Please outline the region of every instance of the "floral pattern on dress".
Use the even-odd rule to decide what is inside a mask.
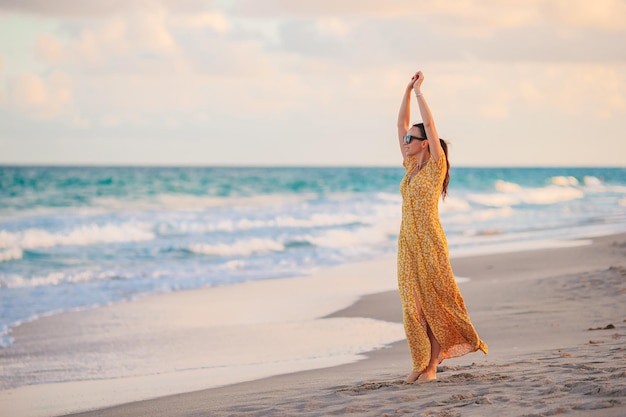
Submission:
[[[413,371],[422,372],[430,361],[431,346],[427,333],[427,325],[441,346],[438,363],[448,358],[457,357],[479,350],[487,353],[488,347],[479,337],[471,322],[461,294],[455,280],[450,262],[447,241],[439,219],[438,205],[446,172],[446,159],[443,155],[437,160],[431,159],[410,179],[411,175],[417,167],[417,160],[413,157],[406,157],[403,164],[407,172],[399,187],[403,198],[402,209],[402,219],[398,242],[398,284],[402,306],[405,331],[413,362]]]

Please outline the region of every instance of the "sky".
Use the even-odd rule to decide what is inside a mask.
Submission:
[[[450,164],[460,166],[626,166],[626,0],[313,0],[0,0],[0,164],[138,165],[234,165],[393,166],[401,163],[396,126],[398,109],[406,85],[414,72],[422,69],[425,79],[421,89],[431,108],[440,136],[450,143]],[[421,121],[414,99],[412,121]]]

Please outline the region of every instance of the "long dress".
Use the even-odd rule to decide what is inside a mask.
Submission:
[[[415,157],[407,157],[403,164],[406,170],[406,174],[400,185],[403,200],[402,209],[402,221],[398,241],[398,283],[403,312],[404,326],[413,362],[413,371],[422,372],[430,362],[431,347],[427,332],[428,325],[441,347],[438,363],[447,358],[457,357],[479,350],[487,353],[488,347],[478,336],[471,322],[462,297],[455,280],[449,258],[447,241],[439,219],[438,204],[446,172],[446,158],[442,155],[437,161],[432,156],[427,164],[409,181],[411,174],[418,164]]]

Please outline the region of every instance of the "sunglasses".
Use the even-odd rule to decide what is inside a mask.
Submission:
[[[406,135],[405,137],[404,135],[404,142],[405,144],[409,144],[414,140],[418,140],[422,141],[427,140],[427,138],[414,136],[410,135]]]

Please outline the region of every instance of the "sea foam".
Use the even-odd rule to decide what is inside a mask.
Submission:
[[[0,251],[0,262],[14,260],[22,259],[23,257],[23,253],[22,249],[15,247]]]
[[[271,239],[264,239],[254,238],[252,239],[240,240],[228,244],[224,243],[216,244],[193,244],[189,246],[189,250],[194,253],[202,255],[217,256],[223,256],[227,257],[234,256],[247,256],[253,254],[272,252],[279,252],[284,250],[285,248],[284,244]]]
[[[580,189],[569,186],[555,185],[533,188],[527,188],[511,183],[506,183],[502,181],[496,184],[496,189],[502,192],[496,193],[473,193],[466,196],[470,202],[488,206],[497,207],[512,206],[522,204],[547,205],[583,198],[585,193]]]
[[[555,185],[562,186],[575,186],[579,184],[579,182],[575,177],[571,176],[555,176],[550,179],[550,182]]]
[[[130,222],[122,224],[107,224],[103,225],[91,224],[82,225],[68,231],[51,232],[47,230],[36,228],[31,228],[16,232],[10,232],[6,230],[0,230],[0,248],[14,248],[31,249],[73,245],[80,246],[84,246],[103,243],[122,242],[133,242],[150,240],[155,237],[154,233],[149,230],[149,226]]]

